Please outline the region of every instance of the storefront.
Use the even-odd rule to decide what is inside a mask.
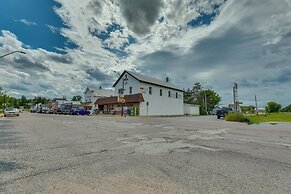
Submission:
[[[115,96],[97,99],[95,103],[98,107],[98,112],[102,114],[106,114],[117,115],[121,114],[122,108],[123,106],[124,115],[133,115],[131,116],[139,115],[140,105],[141,102],[144,102],[144,99],[142,94],[141,93],[137,94],[127,95],[124,96],[125,102],[123,103],[121,103],[119,97],[117,96]]]

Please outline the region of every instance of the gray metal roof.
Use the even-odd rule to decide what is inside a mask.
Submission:
[[[131,71],[124,71],[120,77],[113,86],[115,86],[120,79],[124,74],[126,72],[134,77],[138,80],[142,82],[148,83],[160,86],[169,88],[181,91],[183,91],[183,89],[178,87],[175,85],[169,82],[164,81],[154,78],[135,72]]]

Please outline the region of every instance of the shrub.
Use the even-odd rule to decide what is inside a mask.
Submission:
[[[250,121],[249,119],[245,117],[242,113],[236,112],[232,113],[229,113],[225,118],[226,121],[242,122],[246,122],[249,123]]]
[[[282,105],[275,102],[268,102],[267,106],[265,108],[268,113],[280,112],[279,111],[281,110],[282,106]]]

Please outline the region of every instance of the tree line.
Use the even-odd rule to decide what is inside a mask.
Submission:
[[[8,95],[4,92],[2,87],[0,87],[0,110],[4,109],[2,108],[12,107],[16,108],[23,107],[26,109],[28,109],[32,106],[40,103],[43,104],[48,104],[48,103],[51,99],[39,96],[35,96],[34,98],[27,98],[27,97],[23,95],[19,98],[12,97]],[[82,100],[82,96],[78,95],[72,98],[72,101],[80,101]]]

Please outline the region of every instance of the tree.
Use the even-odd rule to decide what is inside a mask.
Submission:
[[[47,104],[50,100],[44,97],[37,96],[32,100],[33,104],[39,104],[39,103],[43,104]]]
[[[191,89],[190,91],[189,87],[184,93],[184,103],[191,104],[195,104],[194,99],[193,93]]]
[[[184,93],[184,103],[200,105],[200,110],[201,114],[207,114],[208,111],[213,109],[214,108],[220,103],[221,99],[221,98],[214,90],[210,89],[208,89],[204,90],[202,84],[198,82],[196,82],[192,88],[193,89],[187,89]],[[207,108],[205,105],[206,105],[205,101],[205,96],[206,98],[207,104]]]
[[[282,105],[275,102],[268,102],[267,106],[265,108],[268,113],[280,112],[279,111],[281,110],[282,106]]]
[[[284,112],[291,112],[291,104],[285,107],[280,111]]]
[[[81,101],[82,100],[82,96],[78,95],[77,96],[73,96],[72,101]]]
[[[221,100],[221,98],[218,93],[211,89],[206,89],[208,90],[202,90],[201,92],[201,96],[205,98],[206,96],[207,106],[207,111],[214,109],[220,102]]]
[[[241,106],[241,111],[244,113],[254,114],[255,113],[255,109],[257,109],[253,106]]]

